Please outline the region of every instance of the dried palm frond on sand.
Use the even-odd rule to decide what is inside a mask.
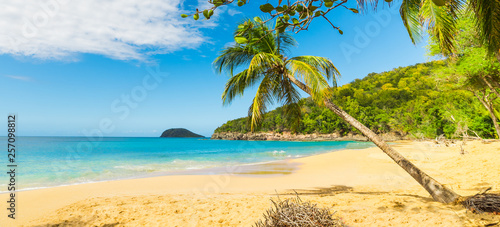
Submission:
[[[476,194],[476,195],[464,198],[460,203],[466,208],[474,213],[480,213],[487,212],[495,214],[500,214],[500,194],[497,194],[485,193],[491,189],[492,188],[487,188],[484,192]]]
[[[270,199],[274,206],[268,209],[264,215],[264,219],[260,220],[255,223],[255,227],[306,227],[318,226],[331,227],[341,227],[345,226],[340,218],[333,217],[333,213],[327,208],[318,208],[316,204],[312,204],[309,202],[303,202],[297,194],[296,198],[290,198],[282,200],[278,197],[277,201]]]

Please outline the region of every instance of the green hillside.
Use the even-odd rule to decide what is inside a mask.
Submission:
[[[397,68],[389,72],[377,73],[372,73],[363,78],[334,89],[332,100],[355,118],[377,133],[396,133],[416,138],[434,138],[440,135],[444,135],[448,138],[456,138],[466,131],[471,135],[475,133],[484,138],[495,138],[495,133],[491,119],[486,111],[475,97],[468,91],[452,89],[453,84],[440,77],[440,71],[447,67],[441,60],[417,65]],[[310,98],[305,98],[300,101],[302,112],[300,127],[295,133],[330,133],[337,132],[343,135],[355,130],[332,112],[325,108],[316,106]],[[282,107],[266,113],[264,121],[259,131],[272,131],[277,132],[290,131],[286,121],[282,117]],[[214,132],[250,132],[249,119],[245,117],[229,121],[218,128]]]

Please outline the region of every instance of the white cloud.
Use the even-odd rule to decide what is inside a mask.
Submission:
[[[228,9],[228,14],[231,16],[238,15],[236,14],[241,14],[242,12],[232,9]]]
[[[5,76],[13,79],[20,80],[28,82],[32,82],[34,80],[30,77],[22,76],[9,75],[7,75]]]
[[[109,0],[105,1],[93,0],[76,0],[72,1],[64,0],[25,0],[23,1],[5,1],[0,8],[0,29],[4,35],[0,35],[0,54],[7,54],[33,57],[43,59],[70,59],[81,53],[97,54],[120,60],[145,60],[149,54],[167,53],[185,48],[195,48],[206,40],[198,29],[205,27],[212,27],[216,25],[215,20],[205,21],[195,21],[189,18],[180,18],[182,0]]]

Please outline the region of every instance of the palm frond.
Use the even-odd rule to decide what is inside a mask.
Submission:
[[[283,103],[283,114],[287,120],[288,126],[289,124],[291,131],[295,131],[299,129],[301,116],[301,111],[299,103],[301,97],[295,86],[294,86],[292,82],[286,75],[282,75],[283,77],[281,81],[279,100]]]
[[[259,53],[253,49],[248,48],[244,48],[244,46],[236,44],[236,45],[224,48],[221,52],[220,56],[215,59],[213,64],[216,71],[220,74],[224,71],[228,72],[231,75],[233,75],[233,71],[236,67],[248,64],[255,54]]]
[[[297,46],[297,43],[293,36],[287,33],[282,33],[278,34],[271,32],[270,23],[265,24],[261,24],[249,19],[244,22],[248,27],[252,27],[242,32],[235,31],[235,36],[242,36],[250,40],[257,39],[259,42],[253,42],[248,45],[243,45],[247,48],[251,48],[255,50],[259,50],[259,52],[263,52],[276,54],[281,53],[288,53],[291,47]]]
[[[247,73],[251,73],[253,71],[257,69],[266,68],[272,68],[282,64],[282,59],[278,56],[271,53],[261,52],[255,55],[254,55],[249,64],[248,70]]]
[[[497,0],[469,0],[469,9],[474,12],[477,26],[480,32],[480,36],[482,40],[487,46],[490,52],[498,54],[500,49],[500,2]]]
[[[460,16],[459,15],[463,13],[466,8],[466,4],[467,0],[449,0],[447,4],[448,9],[451,15],[456,18]]]
[[[316,69],[317,69],[326,76],[327,79],[333,81],[333,84],[334,88],[337,84],[337,79],[341,76],[340,73],[333,63],[327,58],[314,56],[298,56],[300,57],[295,57],[291,59],[296,60],[304,62],[312,66]]]
[[[252,45],[253,48],[257,49],[261,52],[270,53],[276,54],[278,51],[278,45],[275,40],[273,36],[272,32],[269,32],[269,28],[265,25],[261,25],[262,30],[258,30],[253,32],[253,37],[256,38],[260,39],[259,41],[253,44]]]
[[[278,40],[275,41],[279,43],[279,48],[278,52],[284,55],[285,55],[289,54],[290,50],[290,48],[298,46],[297,45],[297,43],[293,36],[287,33],[280,33],[277,37]]]
[[[322,106],[324,100],[328,95],[328,87],[329,89],[328,83],[323,74],[318,69],[311,65],[305,62],[301,61],[296,58],[292,58],[286,62],[286,65],[289,69],[290,75],[302,80],[310,89],[311,95],[313,99],[318,105]]]
[[[226,84],[225,89],[222,95],[223,105],[229,105],[233,101],[236,96],[242,96],[245,89],[251,87],[258,82],[261,78],[265,70],[263,69],[254,69],[249,73],[247,68],[241,72],[233,76],[228,80]]]
[[[259,42],[252,42],[245,45],[245,48],[250,48],[260,51],[258,52],[273,53],[277,53],[278,49],[278,44],[273,33],[271,31],[269,24],[260,24],[250,19],[246,21],[247,25],[250,29],[248,29],[242,33],[237,33],[238,36],[242,36],[250,40],[257,39]]]
[[[403,23],[413,43],[415,44],[421,41],[423,32],[419,17],[420,8],[422,0],[403,0],[400,9],[400,15],[403,21]]]
[[[379,0],[356,0],[358,7],[361,11],[366,11],[367,7],[370,6],[371,6],[371,8],[375,10],[378,6],[379,2]],[[390,1],[388,4],[389,6],[393,4]]]
[[[277,86],[275,82],[276,74],[267,74],[263,79],[258,88],[255,96],[250,107],[249,106],[248,114],[250,122],[251,130],[253,132],[261,125],[264,115],[267,109],[267,104],[271,104],[274,103],[273,92],[273,88]]]
[[[437,38],[436,40],[443,50],[443,54],[449,53],[453,53],[454,49],[454,43],[453,38],[456,33],[455,22],[466,4],[467,0],[446,0],[445,6],[437,6],[434,2],[434,0],[401,0],[400,15],[411,40],[415,44],[422,41],[424,33],[424,29],[428,30],[431,34]],[[379,0],[357,0],[358,6],[364,11],[365,6],[372,5],[375,10],[378,6]],[[495,2],[499,4],[497,0],[469,0],[472,2]],[[496,23],[497,27],[500,23]]]
[[[431,35],[435,36],[443,52],[448,52],[453,53],[455,49],[454,44],[454,37],[456,33],[456,20],[458,20],[456,11],[458,6],[454,4],[448,4],[445,6],[438,6],[434,4],[432,0],[422,0],[422,3],[420,11],[420,16],[423,24],[429,31]]]

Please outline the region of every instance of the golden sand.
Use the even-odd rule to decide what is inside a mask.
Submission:
[[[17,220],[9,220],[6,213],[0,217],[0,226],[196,226],[251,226],[271,205],[270,198],[276,198],[277,192],[282,199],[294,195],[293,189],[299,194],[302,200],[316,203],[321,207],[331,208],[348,226],[479,226],[500,222],[500,215],[482,214],[472,214],[459,205],[446,205],[433,201],[427,192],[381,151],[377,148],[359,150],[345,150],[258,166],[236,167],[227,168],[227,175],[199,175],[167,176],[86,184],[17,192],[18,203]],[[467,154],[460,154],[460,144],[452,144],[448,147],[430,142],[403,142],[393,145],[401,153],[434,178],[464,196],[475,194],[489,187],[493,188],[491,192],[500,193],[500,142],[484,143],[480,141],[468,142],[465,148]],[[7,194],[0,194],[0,201],[8,200]]]

